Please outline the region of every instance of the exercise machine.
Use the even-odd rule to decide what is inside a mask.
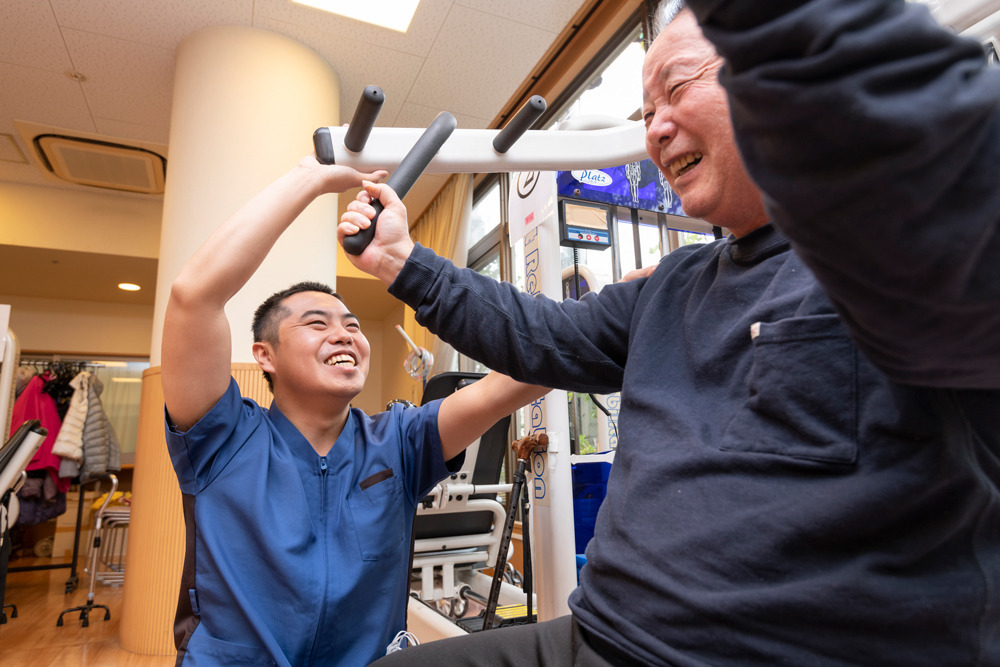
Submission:
[[[646,157],[643,122],[599,121],[587,117],[583,123],[549,132],[529,129],[546,109],[542,98],[528,100],[501,130],[458,130],[451,114],[443,111],[426,130],[373,127],[385,95],[370,86],[362,97],[350,126],[317,128],[312,138],[317,159],[324,164],[343,164],[365,171],[382,167],[392,172],[387,182],[402,197],[421,173],[458,173],[537,172],[597,169],[640,161]],[[529,406],[528,433],[548,436],[546,449],[528,454],[525,483],[533,510],[534,556],[539,621],[568,614],[567,598],[576,585],[576,562],[569,429],[565,392],[554,391]],[[562,277],[559,268],[560,231],[554,215],[538,215],[539,223],[525,234],[525,268],[528,292],[562,299]],[[345,251],[360,255],[374,236],[378,217],[366,231],[344,240]],[[439,637],[455,633],[438,622]]]

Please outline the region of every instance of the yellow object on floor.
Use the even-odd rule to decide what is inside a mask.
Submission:
[[[506,605],[497,607],[496,612],[496,616],[505,619],[521,618],[526,616],[527,604],[515,604],[513,605]],[[537,609],[534,610],[537,617]]]
[[[132,498],[132,494],[130,491],[122,492],[119,491],[114,493],[108,506],[127,506],[131,504]],[[93,511],[99,510],[107,497],[107,491],[95,500],[91,507]]]

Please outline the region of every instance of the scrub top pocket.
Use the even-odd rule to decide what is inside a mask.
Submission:
[[[399,511],[400,505],[406,502],[403,492],[400,478],[394,476],[383,480],[363,490],[355,488],[348,497],[348,501],[363,559],[367,561],[379,560],[396,551],[403,541],[406,517],[413,518],[408,513]]]

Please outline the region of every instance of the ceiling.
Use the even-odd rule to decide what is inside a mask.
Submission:
[[[44,128],[67,134],[149,148],[168,157],[175,48],[184,37],[201,28],[224,25],[249,26],[284,34],[314,49],[334,67],[341,81],[341,121],[349,120],[365,85],[382,86],[387,98],[378,119],[378,126],[424,127],[442,110],[452,111],[462,128],[487,128],[587,0],[422,0],[406,34],[327,14],[282,0],[1,0],[0,11],[0,181],[56,189],[97,191],[54,178],[38,162],[30,139]],[[1,266],[0,295],[153,304],[157,260],[9,245],[0,247]],[[155,278],[138,294],[105,287],[117,265]],[[444,183],[444,175],[423,176],[406,197],[411,210],[423,210]],[[122,198],[163,197],[98,190]],[[62,278],[69,270],[75,276],[70,289]],[[0,219],[0,228],[17,221]]]
[[[582,6],[593,0],[422,0],[407,33],[398,33],[278,0],[1,0],[0,17],[0,181],[61,190],[97,191],[56,179],[37,162],[29,135],[47,130],[149,148],[167,157],[175,48],[184,37],[201,28],[223,25],[251,26],[287,35],[314,49],[335,67],[341,81],[341,121],[350,120],[364,85],[377,84],[387,93],[378,121],[378,126],[425,127],[441,109],[453,112],[462,128],[488,128]],[[39,298],[72,299],[151,305],[155,294],[156,259],[0,244],[0,294]],[[996,34],[999,0],[925,0],[942,21],[980,37]],[[444,182],[445,176],[425,175],[406,196],[411,210],[423,210]],[[107,288],[109,281],[122,276],[145,275],[150,283],[139,293]],[[125,199],[160,197],[98,190],[105,195]],[[18,222],[0,217],[0,229]]]

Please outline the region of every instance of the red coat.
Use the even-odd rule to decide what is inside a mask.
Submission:
[[[55,480],[57,491],[66,492],[69,488],[71,479],[58,477],[61,458],[51,452],[62,423],[53,397],[43,392],[44,380],[39,376],[35,376],[29,382],[27,386],[15,402],[12,413],[11,426],[11,435],[26,421],[33,419],[39,419],[42,427],[48,429],[48,435],[28,466],[27,470],[47,469]]]

